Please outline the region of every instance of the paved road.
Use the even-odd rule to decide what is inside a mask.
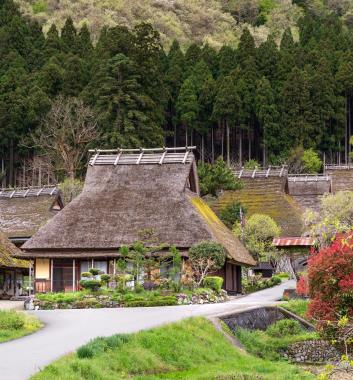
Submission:
[[[44,311],[33,312],[45,323],[45,327],[35,334],[10,342],[0,344],[0,380],[27,380],[31,374],[36,372],[57,358],[74,350],[91,339],[98,336],[107,336],[117,333],[128,333],[150,328],[166,323],[193,316],[210,316],[225,312],[235,311],[259,305],[272,304],[281,298],[284,288],[294,287],[294,281],[288,281],[276,287],[265,290],[221,304],[195,305],[162,307],[144,308],[107,309],[66,310]]]

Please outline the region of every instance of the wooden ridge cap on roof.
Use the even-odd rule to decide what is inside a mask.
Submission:
[[[32,197],[45,196],[43,195],[50,196],[57,195],[58,191],[59,191],[56,185],[52,185],[54,186],[31,187],[23,188],[14,188],[0,189],[0,198],[23,198]]]
[[[146,165],[156,164],[160,165],[167,164],[184,164],[192,162],[194,158],[192,151],[197,148],[194,146],[188,146],[186,147],[180,147],[166,148],[168,147],[156,148],[119,149],[99,150],[101,149],[90,150],[91,156],[89,162],[89,166],[100,165],[135,165],[148,164]]]

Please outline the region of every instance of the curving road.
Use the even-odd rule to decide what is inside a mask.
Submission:
[[[45,327],[38,332],[29,336],[5,343],[0,344],[0,380],[26,380],[33,374],[57,358],[74,350],[91,339],[100,336],[107,336],[117,333],[130,333],[193,316],[210,316],[226,312],[236,311],[260,305],[272,304],[280,299],[285,288],[294,287],[295,283],[291,280],[269,289],[264,290],[220,304],[194,305],[146,308],[96,309],[70,310],[40,311],[31,312],[45,323]]]

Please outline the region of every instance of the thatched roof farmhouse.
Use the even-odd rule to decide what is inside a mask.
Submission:
[[[58,188],[54,186],[47,186],[47,187],[12,189],[6,189],[0,190],[0,227],[3,233],[13,242],[19,246],[30,237],[60,210],[64,207]]]
[[[207,205],[199,198],[199,187],[195,159],[191,149],[176,149],[96,151],[90,159],[83,192],[46,224],[28,241],[23,246],[21,257],[35,258],[40,266],[40,275],[44,275],[50,290],[56,290],[55,283],[66,281],[55,277],[56,267],[69,268],[74,275],[63,288],[67,290],[77,287],[76,281],[93,259],[95,267],[108,271],[110,267],[110,260],[119,256],[118,248],[124,245],[130,245],[141,239],[141,231],[153,231],[154,244],[175,245],[186,258],[189,247],[204,240],[220,242],[226,249],[229,257],[223,274],[227,279],[226,288],[235,291],[240,288],[240,265],[255,265],[254,260],[237,238],[230,232]],[[36,275],[37,281],[42,280]]]

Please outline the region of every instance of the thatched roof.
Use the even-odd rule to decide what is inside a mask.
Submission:
[[[23,268],[28,268],[28,263],[22,260],[21,260],[16,259],[12,256],[20,254],[21,252],[15,245],[11,243],[4,233],[0,231],[0,267]]]
[[[27,238],[31,236],[50,219],[55,215],[57,211],[63,206],[59,191],[56,187],[44,187],[42,188],[32,188],[16,190],[10,189],[0,191],[0,225],[2,230],[8,237],[15,238]]]
[[[108,257],[122,245],[130,245],[139,240],[144,233],[150,236],[150,245],[163,244],[174,245],[183,251],[204,240],[219,241],[227,250],[230,258],[241,264],[254,265],[253,259],[235,236],[220,222],[216,216],[198,197],[198,184],[196,166],[193,154],[190,151],[186,160],[184,151],[177,156],[173,156],[173,161],[160,163],[157,156],[151,161],[145,156],[152,153],[144,153],[144,161],[137,163],[136,159],[114,165],[115,160],[111,157],[109,163],[101,158],[94,163],[91,159],[82,193],[44,226],[23,246],[25,257],[44,256],[57,256],[61,254],[77,252],[77,256],[82,257],[107,252]]]
[[[211,207],[218,213],[222,209],[235,202],[240,202],[246,208],[247,212],[246,217],[248,218],[254,214],[266,214],[273,218],[281,228],[283,236],[301,236],[303,231],[303,225],[302,216],[303,210],[294,198],[284,192],[286,178],[267,177],[269,178],[243,178],[244,185],[242,189],[233,191],[225,191]]]

